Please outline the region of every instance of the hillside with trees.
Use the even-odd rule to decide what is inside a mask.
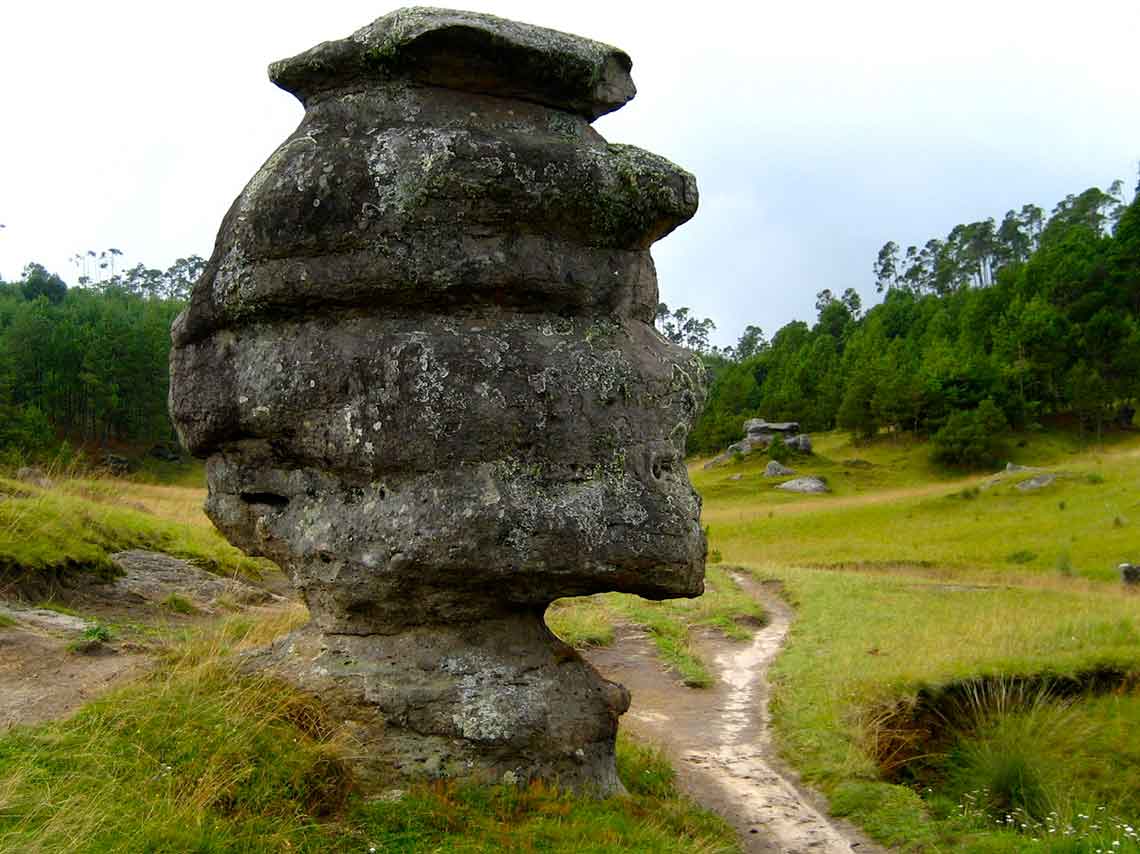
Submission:
[[[1006,213],[999,224],[992,219],[955,226],[945,237],[901,250],[893,240],[884,245],[872,267],[883,301],[864,313],[853,289],[837,297],[826,289],[818,295],[816,324],[792,321],[766,340],[758,328],[749,326],[735,348],[705,350],[711,381],[709,403],[690,436],[689,452],[713,453],[740,437],[742,421],[757,414],[773,420],[798,420],[809,430],[845,429],[866,438],[884,429],[940,438],[947,462],[960,462],[967,441],[1009,427],[1023,429],[1051,416],[1071,417],[1083,430],[1099,431],[1113,418],[1129,419],[1140,390],[1140,187],[1127,205],[1119,180],[1107,192],[1094,188],[1061,200],[1048,216],[1034,204]]]
[[[1104,191],[1094,187],[1058,202],[1049,215],[1031,203],[995,219],[957,225],[944,237],[904,248],[888,240],[871,266],[883,302],[865,311],[855,289],[817,294],[815,323],[792,321],[768,339],[758,325],[748,325],[735,346],[721,349],[709,345],[713,321],[660,304],[656,325],[667,338],[702,353],[710,376],[709,402],[689,438],[690,453],[717,452],[740,437],[743,421],[758,415],[775,420],[796,420],[813,432],[843,427],[861,438],[891,430],[940,437],[947,461],[956,462],[983,437],[1010,427],[1021,430],[1052,416],[1069,417],[1084,430],[1097,433],[1111,420],[1128,417],[1140,393],[1140,195],[1126,204],[1120,180]],[[174,438],[166,411],[169,328],[204,265],[198,256],[180,259],[165,271],[138,265],[117,272],[118,249],[74,255],[78,286],[32,262],[18,282],[0,283],[0,454],[45,454],[59,442],[152,444]]]
[[[18,457],[48,452],[62,440],[77,444],[150,443],[171,440],[173,433],[167,414],[169,330],[202,267],[202,258],[180,259],[165,271],[138,266],[116,273],[113,266],[118,249],[75,256],[80,285],[69,288],[60,276],[35,263],[26,266],[21,281],[0,284],[0,453]]]

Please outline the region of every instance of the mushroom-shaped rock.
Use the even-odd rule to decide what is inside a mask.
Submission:
[[[681,462],[686,434],[704,395],[700,360],[664,340],[651,326],[658,293],[649,246],[694,214],[698,197],[693,177],[661,157],[603,140],[589,122],[633,97],[629,58],[616,49],[570,35],[473,13],[414,8],[391,13],[353,35],[270,66],[272,79],[303,101],[305,118],[247,185],[223,220],[214,252],[173,332],[171,410],[184,445],[208,462],[208,514],[232,543],[286,567],[308,604],[313,622],[251,660],[320,697],[363,745],[353,761],[365,780],[454,776],[482,780],[541,778],[610,792],[618,787],[612,752],[617,719],[629,703],[624,689],[605,680],[545,628],[542,612],[557,597],[620,589],[658,599],[701,593],[706,545],[699,522],[700,504]]]

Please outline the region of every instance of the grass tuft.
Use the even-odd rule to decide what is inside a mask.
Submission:
[[[1038,557],[1035,552],[1025,549],[1021,549],[1007,555],[1006,560],[1011,563],[1018,564],[1024,564],[1033,562]]]
[[[172,592],[157,604],[160,608],[170,613],[185,615],[191,615],[197,613],[198,610],[190,600],[184,596],[176,592]]]

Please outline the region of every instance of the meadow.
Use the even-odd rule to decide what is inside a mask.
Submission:
[[[788,495],[761,474],[767,459],[760,454],[707,469],[703,460],[690,461],[691,478],[702,494],[711,547],[705,596],[662,603],[616,594],[556,601],[546,617],[554,630],[577,647],[612,644],[618,623],[643,626],[664,660],[693,691],[711,683],[710,669],[696,651],[695,635],[712,630],[742,640],[765,618],[761,608],[734,583],[729,567],[777,584],[797,612],[788,641],[772,672],[774,732],[783,757],[842,814],[877,840],[901,851],[1080,852],[1140,850],[1140,596],[1121,586],[1115,565],[1140,557],[1140,439],[1125,434],[1092,446],[1068,434],[1043,432],[1009,441],[1009,460],[1057,474],[1056,482],[1034,493],[1015,488],[1032,473],[963,472],[932,465],[925,443],[887,436],[856,447],[844,433],[817,436],[815,455],[790,460],[798,472],[826,477],[830,495]],[[618,762],[631,797],[599,804],[546,789],[415,787],[393,802],[357,798],[337,760],[337,732],[310,703],[276,686],[236,674],[232,655],[305,619],[296,607],[272,618],[237,615],[170,638],[152,675],[89,704],[76,717],[0,737],[0,850],[366,850],[733,851],[737,843],[727,826],[677,793],[668,764],[652,746],[620,741]],[[200,469],[132,480],[61,478],[51,490],[0,480],[0,563],[40,573],[101,570],[108,554],[121,547],[162,548],[228,574],[273,571],[229,548],[201,512]]]
[[[913,851],[1136,851],[1140,819],[1140,595],[1122,588],[1116,565],[1139,557],[1140,441],[1126,436],[1091,447],[1063,434],[1037,434],[1009,444],[1010,461],[1057,474],[1056,482],[1040,491],[1022,492],[1014,484],[1033,473],[965,473],[933,467],[922,443],[887,438],[855,447],[844,434],[828,434],[817,443],[817,455],[792,462],[799,472],[824,476],[834,492],[821,496],[785,495],[761,475],[766,459],[744,460],[707,470],[696,460],[689,469],[703,496],[711,546],[726,562],[746,566],[759,577],[777,581],[798,613],[786,648],[774,668],[774,724],[783,755],[812,783],[828,795],[833,812],[853,819],[879,841]]]
[[[308,619],[301,604],[220,616],[171,619],[140,611],[146,626],[95,623],[106,632],[144,640],[155,656],[148,675],[111,690],[68,718],[0,733],[0,851],[25,852],[278,852],[540,851],[603,852],[624,848],[646,852],[712,854],[738,850],[733,830],[677,791],[669,764],[656,747],[621,738],[617,769],[629,795],[607,800],[579,797],[543,785],[480,787],[444,783],[414,786],[379,799],[362,799],[338,757],[344,749],[339,731],[309,699],[276,682],[239,673],[235,658],[243,650],[262,645]],[[218,573],[257,577],[280,570],[240,554],[216,532],[200,508],[205,495],[200,465],[148,470],[129,480],[54,472],[50,488],[0,478],[0,579],[14,589],[50,597],[32,604],[81,617],[83,604],[65,605],[69,583],[115,571],[109,556],[127,547],[163,550]],[[0,632],[16,622],[3,615]]]

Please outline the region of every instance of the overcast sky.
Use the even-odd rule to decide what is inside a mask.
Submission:
[[[1133,188],[1140,149],[1140,2],[798,2],[702,3],[470,0],[462,6],[589,36],[618,46],[632,55],[639,97],[595,125],[610,141],[632,143],[668,157],[696,174],[702,195],[698,215],[655,247],[663,300],[715,319],[717,344],[732,344],[747,323],[759,324],[769,335],[790,319],[813,319],[816,292],[854,287],[873,302],[872,261],[884,241],[920,244],[954,226],[1035,202],[1048,209],[1064,195],[1120,178]],[[221,217],[244,184],[302,118],[299,103],[267,81],[266,65],[323,41],[342,37],[397,5],[350,1],[41,2],[7,3],[0,31],[3,130],[0,143],[0,277],[14,279],[27,261],[38,260],[73,283],[78,275],[68,259],[79,250],[119,247],[126,263],[165,267],[180,255],[209,255]]]

